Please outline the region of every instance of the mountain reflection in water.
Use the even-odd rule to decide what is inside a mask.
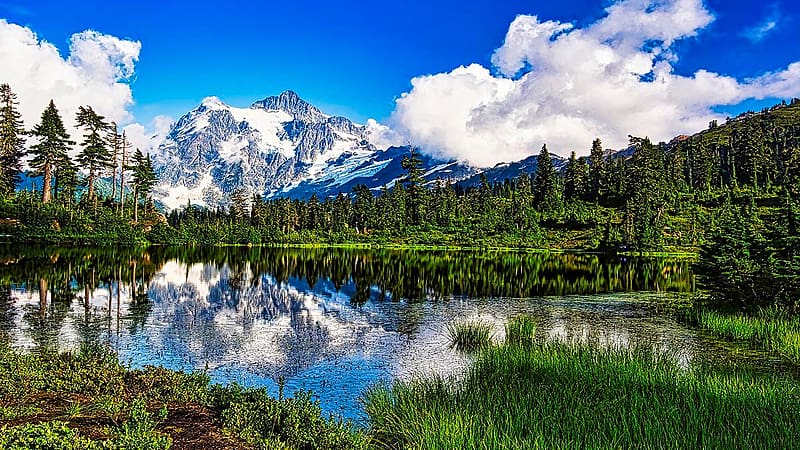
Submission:
[[[148,364],[186,370],[207,370],[214,381],[266,386],[277,392],[277,380],[284,378],[288,390],[312,389],[328,412],[357,417],[359,396],[367,386],[381,380],[407,379],[415,374],[460,372],[470,359],[449,348],[445,328],[451,321],[478,318],[494,323],[498,340],[508,316],[526,313],[539,318],[541,335],[621,346],[644,342],[669,350],[685,364],[710,344],[657,310],[667,297],[686,295],[695,287],[688,260],[577,254],[310,249],[222,248],[67,249],[14,247],[0,250],[0,342],[31,351],[41,348],[71,349],[86,341],[111,344],[123,361],[137,367]]]

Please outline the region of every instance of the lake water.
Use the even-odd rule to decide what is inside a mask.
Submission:
[[[688,297],[695,287],[689,260],[575,254],[309,249],[180,248],[120,249],[57,249],[13,247],[0,249],[0,341],[31,352],[44,347],[72,349],[84,342],[108,343],[130,366],[156,365],[185,370],[207,370],[214,381],[266,386],[276,394],[278,380],[284,379],[287,392],[311,388],[327,412],[358,419],[360,394],[371,384],[433,373],[457,374],[469,364],[469,357],[449,348],[446,327],[451,322],[476,318],[494,323],[498,341],[508,317],[525,313],[538,317],[541,336],[619,346],[644,343],[669,351],[684,365],[698,358],[728,357],[729,348],[676,322],[663,306]]]

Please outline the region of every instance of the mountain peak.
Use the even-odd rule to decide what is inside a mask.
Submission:
[[[319,109],[300,98],[298,94],[291,90],[287,90],[276,96],[271,96],[256,102],[250,107],[254,109],[277,110],[285,112],[289,114],[296,120],[314,123],[325,121],[329,117],[322,113]]]
[[[201,102],[201,106],[209,108],[214,108],[227,107],[218,97],[214,96],[209,96],[204,98]]]

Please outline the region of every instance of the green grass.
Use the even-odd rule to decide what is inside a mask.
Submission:
[[[763,309],[754,315],[734,314],[705,309],[700,309],[694,312],[693,319],[699,327],[725,339],[737,341],[745,341],[763,349],[777,353],[794,363],[800,364],[800,317],[787,314],[775,309]]]
[[[630,350],[604,349],[585,344],[528,342],[526,346],[513,344],[522,337],[512,335],[510,342],[482,350],[465,377],[458,379],[429,378],[374,387],[364,397],[372,439],[378,448],[440,449],[613,448],[788,448],[796,445],[800,436],[800,386],[794,379],[702,367],[682,368],[667,356],[642,347]]]
[[[537,322],[533,317],[525,315],[520,315],[509,320],[505,327],[506,337],[506,343],[517,345],[531,345],[535,343],[535,334],[537,327]]]
[[[471,321],[463,321],[447,324],[447,331],[450,341],[452,347],[458,350],[466,352],[473,352],[490,345],[492,340],[493,332],[493,326],[491,323],[479,320],[473,320]]]

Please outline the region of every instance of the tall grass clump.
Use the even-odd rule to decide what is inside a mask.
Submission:
[[[365,394],[364,400],[372,441],[380,448],[446,449],[573,448],[787,448],[795,446],[800,433],[800,394],[798,381],[788,377],[716,370],[703,367],[681,368],[669,357],[647,348],[627,349],[609,349],[578,343],[551,342],[526,345],[504,344],[490,347],[481,352],[465,377],[457,379],[428,378],[375,387]]]
[[[763,349],[778,353],[794,363],[800,363],[800,317],[790,315],[778,309],[768,308],[760,310],[754,315],[730,314],[707,309],[701,309],[696,312],[694,318],[699,327],[708,331],[717,336],[730,340],[746,341]]]
[[[506,338],[506,342],[510,344],[523,345],[532,345],[535,341],[535,335],[537,327],[536,319],[530,316],[524,315],[511,318],[505,326]]]
[[[473,352],[489,346],[491,342],[493,333],[493,325],[488,322],[477,320],[466,321],[451,323],[447,325],[447,332],[452,347],[458,350],[466,352]]]

